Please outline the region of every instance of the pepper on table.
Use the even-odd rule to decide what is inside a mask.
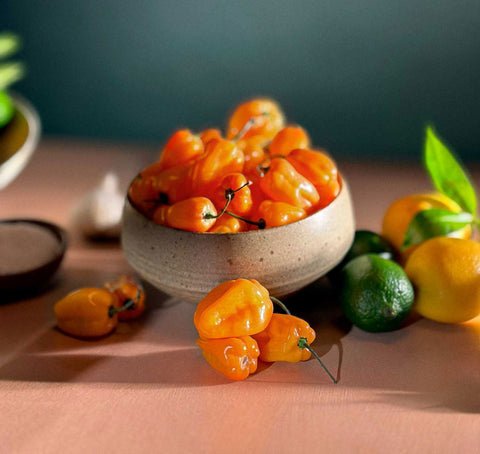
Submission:
[[[237,279],[221,283],[207,294],[198,305],[194,317],[194,323],[200,335],[197,345],[202,349],[203,356],[212,367],[229,378],[236,380],[243,380],[256,371],[258,358],[266,362],[281,361],[296,362],[306,360],[313,354],[335,384],[337,382],[310,346],[315,338],[315,331],[303,320],[290,314],[288,310],[282,302],[269,294],[268,290],[255,280]],[[279,305],[287,314],[273,314],[273,302]]]
[[[197,344],[202,350],[203,355],[206,360],[214,369],[223,374],[228,378],[235,380],[243,380],[253,373],[257,370],[257,359],[259,355],[259,350],[256,341],[250,336],[242,336],[240,337],[213,339],[198,339]]]

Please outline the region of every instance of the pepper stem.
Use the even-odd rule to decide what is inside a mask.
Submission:
[[[282,309],[286,314],[291,315],[291,313],[289,310],[282,301],[276,298],[277,297],[270,296],[270,299]]]
[[[122,307],[118,308],[113,307],[115,306],[110,306],[109,309],[108,315],[111,319],[114,315],[125,310],[133,309],[133,306],[137,303],[140,298],[141,294],[141,290],[139,289],[135,298],[133,299],[130,298],[126,300],[125,301]]]
[[[328,369],[324,364],[316,352],[312,349],[308,343],[307,339],[304,337],[300,337],[298,341],[297,346],[302,349],[307,349],[318,361],[322,367],[332,380],[334,384],[338,383],[336,379],[333,376]]]
[[[238,133],[238,134],[231,140],[235,142],[243,138],[244,135],[253,127],[255,123],[257,118],[261,117],[265,117],[269,115],[268,112],[263,112],[263,113],[257,116],[252,117],[247,121],[243,127]]]
[[[236,214],[229,211],[225,211],[225,213],[233,217],[243,221],[251,225],[256,225],[260,230],[265,229],[266,224],[264,219],[260,218],[258,221],[254,221],[246,219]]]

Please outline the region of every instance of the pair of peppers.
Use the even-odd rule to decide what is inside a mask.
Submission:
[[[115,329],[119,321],[131,320],[139,317],[145,311],[145,293],[142,287],[130,276],[122,275],[115,280],[106,282],[103,288],[85,287],[70,293],[56,303],[54,309],[58,328],[65,333],[72,336],[82,338],[97,338],[108,334]]]
[[[194,316],[194,323],[200,335],[197,345],[202,349],[202,353],[207,362],[216,370],[233,380],[243,380],[256,371],[258,359],[267,362],[283,361],[294,362],[308,360],[313,353],[332,380],[336,381],[310,346],[315,338],[315,331],[303,320],[290,314],[279,300],[270,296],[268,290],[255,280],[237,279],[224,282],[217,286],[199,303]],[[286,310],[286,314],[273,313],[272,299]]]

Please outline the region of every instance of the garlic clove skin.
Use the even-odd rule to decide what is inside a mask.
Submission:
[[[83,196],[73,208],[71,215],[71,223],[72,227],[83,235],[90,238],[109,239],[115,239],[120,237],[122,214],[124,202],[124,196],[119,190],[119,180],[117,175],[112,172],[108,172],[103,178],[99,186],[92,191]]]

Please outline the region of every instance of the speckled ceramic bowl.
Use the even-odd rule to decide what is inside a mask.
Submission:
[[[275,296],[280,297],[291,294],[318,279],[340,262],[352,243],[355,229],[352,205],[348,187],[345,180],[340,194],[330,205],[311,216],[292,224],[269,229],[230,234],[192,233],[155,224],[137,211],[127,199],[124,207],[122,235],[122,246],[127,260],[142,278],[166,293],[196,304],[213,288],[221,282],[242,277],[256,279]]]

